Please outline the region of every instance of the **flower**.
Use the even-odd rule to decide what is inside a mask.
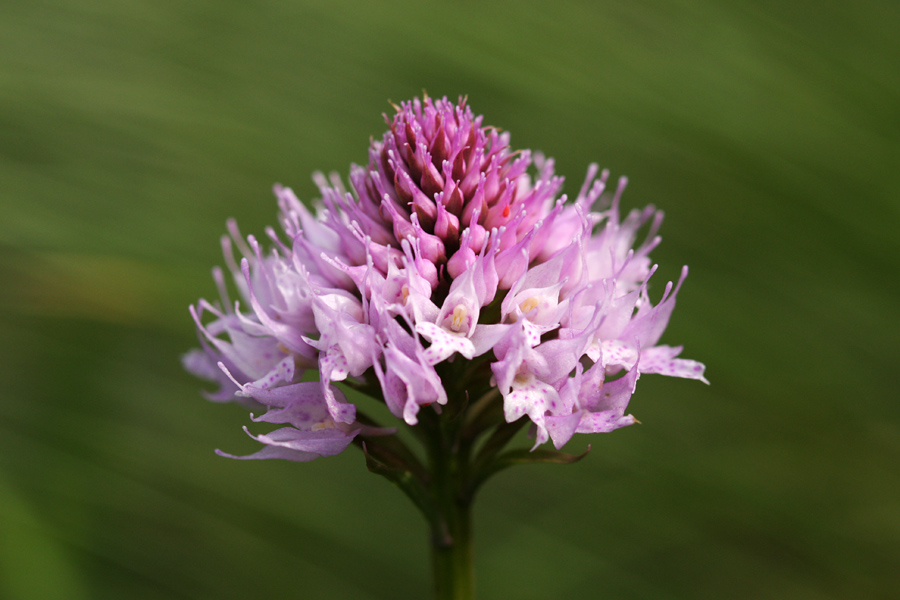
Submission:
[[[655,305],[649,300],[648,283],[655,271],[648,254],[657,246],[662,213],[651,207],[621,217],[619,209],[625,178],[599,211],[609,173],[592,164],[577,197],[569,203],[550,159],[509,148],[509,134],[484,125],[461,98],[457,103],[425,97],[398,105],[382,140],[370,143],[368,166],[351,166],[349,191],[337,175],[314,175],[322,196],[311,212],[287,187],[275,186],[283,234],[266,230],[272,246],[266,253],[253,235],[244,240],[232,222],[223,243],[227,263],[242,300],[231,306],[221,270],[214,270],[224,307],[201,300],[191,311],[200,335],[201,348],[186,355],[184,365],[190,371],[221,386],[210,398],[219,401],[234,399],[269,409],[259,420],[287,426],[254,438],[266,446],[251,457],[302,460],[340,453],[357,434],[383,433],[357,421],[357,409],[335,385],[337,381],[381,398],[394,416],[415,427],[422,406],[445,406],[457,396],[497,390],[507,423],[527,416],[533,424],[535,447],[549,440],[559,449],[576,433],[607,432],[637,422],[625,412],[640,374],[653,373],[705,381],[703,364],[679,357],[681,347],[658,345],[688,268]],[[318,382],[303,382],[306,370],[318,370]],[[638,233],[645,227],[650,231],[636,248]]]

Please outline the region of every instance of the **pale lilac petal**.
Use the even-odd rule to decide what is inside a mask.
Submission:
[[[508,333],[494,346],[494,352],[498,360],[490,365],[498,388],[503,395],[508,394],[515,378],[522,370],[533,373],[543,373],[548,371],[548,366],[544,358],[532,348],[533,341],[525,327],[525,322],[520,322],[509,327]]]
[[[473,356],[480,356],[491,350],[507,333],[513,325],[509,324],[481,324],[476,327],[470,338],[473,348]]]
[[[262,377],[252,383],[253,385],[264,389],[285,383],[291,383],[295,376],[296,365],[294,355],[289,355],[277,364],[267,373]]]
[[[245,426],[244,431],[253,439],[267,446],[256,453],[245,456],[236,456],[217,450],[217,454],[225,457],[239,459],[262,459],[277,458],[301,462],[306,462],[319,457],[336,455],[346,449],[358,432],[358,429],[348,433],[336,428],[329,428],[312,431],[303,431],[290,427],[278,429],[268,434],[252,435]]]
[[[427,362],[426,351],[410,336],[403,331],[394,330],[383,352],[385,368],[376,360],[373,365],[383,391],[385,401],[392,413],[412,426],[417,423],[417,415],[420,406],[434,403],[446,405],[447,395],[439,376],[432,365]]]
[[[544,419],[545,426],[556,449],[562,448],[571,438],[575,434],[580,422],[582,418],[582,411],[560,416],[545,416]]]
[[[576,337],[565,339],[559,338],[545,342],[535,348],[535,352],[542,357],[545,366],[543,370],[537,372],[545,381],[557,381],[568,376],[575,368],[584,354],[590,340],[589,331]]]
[[[240,388],[218,368],[217,362],[221,362],[220,357],[214,355],[208,350],[194,349],[182,356],[182,366],[189,372],[195,376],[214,383],[218,385],[218,390],[214,392],[203,392],[204,397],[215,402],[230,402],[238,400],[234,395]],[[232,364],[232,370],[236,369]]]
[[[221,457],[239,460],[252,460],[279,459],[297,462],[309,462],[321,456],[313,452],[297,450],[281,446],[273,446],[267,445],[253,454],[241,456],[232,454],[216,449],[215,453]]]
[[[674,358],[682,351],[681,347],[658,346],[641,351],[640,369],[641,373],[652,373],[698,380],[708,383],[704,376],[705,365],[694,360]]]
[[[249,378],[256,379],[265,375],[284,357],[284,353],[278,349],[278,341],[270,337],[249,335],[243,331],[241,324],[235,315],[225,315],[218,313],[219,319],[206,326],[202,324],[201,319],[204,309],[210,312],[211,308],[206,302],[200,302],[198,310],[191,306],[190,311],[199,331],[203,336],[205,341],[215,348],[218,354],[232,364]],[[227,335],[230,341],[217,337],[222,334]]]
[[[650,347],[655,346],[665,329],[674,308],[677,294],[688,273],[688,268],[684,267],[678,282],[673,289],[671,281],[666,288],[662,299],[653,309],[640,310],[622,333],[622,339],[635,338],[641,347]]]
[[[531,376],[515,379],[508,394],[504,395],[504,415],[507,422],[513,422],[526,414],[536,426],[536,435],[535,448],[547,441],[549,435],[545,425],[545,412],[554,410],[559,398],[557,391],[551,386]]]
[[[635,424],[637,420],[631,415],[623,415],[616,411],[611,411],[589,412],[582,412],[580,421],[577,428],[577,433],[608,433],[620,428]]]
[[[270,404],[266,413],[259,416],[251,416],[252,420],[258,422],[266,422],[276,424],[289,424],[300,430],[308,431],[327,426],[334,425],[320,387],[316,386],[314,390],[310,388],[306,388],[303,393],[299,393],[281,406]]]
[[[459,333],[451,332],[432,323],[416,323],[416,331],[432,343],[425,351],[425,360],[432,365],[441,362],[455,353],[458,353],[468,359],[474,358],[475,348],[471,340]]]
[[[583,393],[579,400],[582,408],[591,412],[601,412],[611,410],[623,414],[635,390],[640,373],[639,368],[633,368],[618,379],[604,382],[602,386],[594,389],[587,393]]]
[[[600,346],[601,354],[601,358],[597,361],[604,365],[608,371],[612,371],[617,368],[631,369],[638,359],[639,353],[636,346],[630,343],[615,339],[603,341]]]

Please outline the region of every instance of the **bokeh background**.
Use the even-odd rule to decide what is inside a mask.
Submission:
[[[667,212],[653,298],[685,263],[692,267],[664,342],[686,345],[685,356],[707,362],[710,385],[646,376],[630,406],[643,425],[571,443],[570,451],[594,450],[578,465],[521,467],[501,474],[486,487],[476,507],[477,586],[482,599],[893,598],[900,596],[900,318],[897,311],[900,273],[900,4],[887,0],[809,2],[681,0],[623,1],[344,1],[6,0],[0,10],[0,599],[391,599],[429,596],[426,525],[399,491],[367,471],[357,450],[307,464],[228,461],[212,454],[215,447],[242,454],[257,447],[239,429],[247,420],[243,408],[204,402],[201,383],[181,371],[178,357],[197,342],[186,305],[216,294],[209,268],[221,262],[218,239],[229,216],[252,234],[275,222],[274,181],[292,186],[304,200],[316,197],[310,174],[365,162],[369,137],[381,135],[390,105],[418,94],[467,96],[475,111],[512,134],[513,145],[553,155],[572,192],[591,161],[631,178],[624,206],[659,205]]]

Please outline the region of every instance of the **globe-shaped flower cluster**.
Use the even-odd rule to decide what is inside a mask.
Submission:
[[[703,364],[678,357],[681,348],[657,344],[673,310],[686,267],[676,285],[669,283],[655,306],[648,298],[647,283],[655,269],[647,255],[661,241],[656,235],[663,214],[652,207],[620,217],[619,203],[624,177],[605,207],[595,212],[609,176],[593,164],[575,200],[559,195],[563,179],[554,175],[552,160],[509,148],[509,135],[482,124],[465,103],[426,98],[397,106],[383,139],[371,142],[367,167],[351,166],[349,191],[338,176],[315,175],[322,196],[311,211],[287,188],[275,186],[283,234],[268,229],[268,251],[251,235],[244,241],[233,222],[223,242],[225,257],[242,301],[231,304],[222,270],[213,270],[222,298],[221,307],[202,300],[191,308],[202,346],[183,358],[188,371],[221,384],[211,399],[241,401],[267,410],[252,420],[285,425],[267,434],[252,436],[265,446],[247,458],[279,458],[302,461],[343,451],[357,435],[390,434],[361,418],[335,381],[382,400],[394,416],[415,427],[422,409],[441,411],[449,405],[496,404],[506,422],[531,419],[536,447],[549,439],[559,449],[576,433],[608,432],[636,422],[625,412],[640,374],[652,373],[703,380]],[[639,230],[647,224],[643,242],[635,248]],[[318,381],[303,375],[317,369]]]

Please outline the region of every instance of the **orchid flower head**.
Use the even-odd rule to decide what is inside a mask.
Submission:
[[[392,415],[410,427],[418,427],[422,410],[439,411],[474,394],[492,390],[504,421],[530,420],[536,447],[550,440],[558,449],[577,433],[608,432],[637,422],[626,410],[640,375],[649,373],[706,381],[703,363],[680,357],[682,347],[659,344],[688,269],[652,303],[649,283],[656,270],[648,255],[658,246],[662,212],[651,206],[619,216],[626,179],[621,178],[611,198],[604,196],[609,173],[591,165],[574,201],[561,194],[563,179],[555,174],[553,160],[527,150],[512,150],[508,133],[484,124],[462,97],[455,102],[425,96],[395,106],[382,138],[371,141],[366,166],[351,165],[348,185],[337,174],[313,176],[322,197],[307,206],[287,187],[275,185],[281,232],[268,229],[269,250],[253,236],[243,237],[231,221],[222,244],[239,301],[232,303],[221,268],[213,272],[223,305],[202,300],[190,308],[201,346],[183,357],[186,370],[219,386],[207,396],[216,401],[234,400],[267,411],[251,420],[284,426],[269,433],[250,434],[264,449],[245,458],[278,458],[300,461],[341,453],[357,436],[390,435],[394,430],[374,427],[362,414],[354,390],[385,404]]]

